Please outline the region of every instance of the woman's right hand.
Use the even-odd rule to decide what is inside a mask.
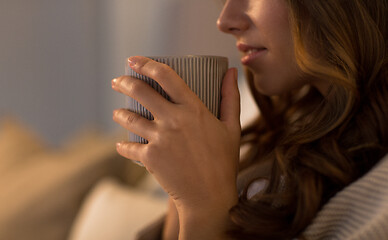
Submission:
[[[238,167],[241,129],[240,124],[240,100],[237,82],[237,69],[229,69],[224,78],[222,86],[220,119],[216,118],[178,75],[168,66],[143,57],[138,56],[129,58],[131,68],[137,73],[150,77],[159,83],[170,97],[171,101],[165,99],[148,85],[139,79],[123,76],[112,80],[112,88],[135,99],[153,113],[155,119],[150,121],[124,109],[116,110],[113,116],[114,120],[127,129],[149,140],[149,144],[141,144],[130,142],[122,142],[117,145],[117,151],[123,156],[129,159],[141,162],[173,199],[179,215],[179,239],[224,239],[225,228],[229,221],[228,211],[238,202],[236,182]],[[197,223],[206,220],[205,227]]]

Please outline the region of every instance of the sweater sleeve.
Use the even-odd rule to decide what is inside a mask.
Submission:
[[[388,239],[388,190],[387,186],[388,178],[388,154],[371,171],[335,195],[323,208],[318,214],[310,226],[308,226],[303,235],[306,239],[312,240],[325,239]]]

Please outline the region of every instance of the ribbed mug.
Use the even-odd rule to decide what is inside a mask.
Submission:
[[[189,87],[203,102],[214,116],[219,117],[220,112],[221,92],[221,87],[223,78],[228,68],[228,58],[220,56],[194,55],[186,55],[184,56],[155,56],[147,57],[154,60],[168,65],[184,80]],[[167,99],[169,99],[169,97],[159,84],[155,80],[137,73],[132,70],[127,62],[125,69],[125,74],[138,78],[146,82]],[[126,97],[126,104],[128,109],[148,119],[153,120],[152,112],[150,112],[135,100],[130,97]],[[147,140],[133,133],[129,132],[129,141],[147,144]]]

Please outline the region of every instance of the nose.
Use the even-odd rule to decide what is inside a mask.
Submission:
[[[246,15],[245,14],[243,7],[240,0],[227,0],[223,8],[222,12],[221,12],[217,21],[217,25],[220,31],[224,32],[225,33],[236,35],[240,34],[244,31],[249,27],[249,22]]]

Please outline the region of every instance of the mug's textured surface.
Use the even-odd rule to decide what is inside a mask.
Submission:
[[[213,114],[217,117],[219,116],[221,97],[221,90],[222,80],[228,68],[228,60],[226,57],[214,56],[204,56],[188,55],[186,56],[162,56],[148,57],[154,60],[169,65],[183,79],[190,88],[202,101]],[[167,99],[169,99],[168,96],[158,83],[154,80],[134,72],[127,63],[125,70],[125,74],[138,78],[146,82]],[[128,109],[139,114],[144,117],[151,120],[153,119],[152,114],[139,103],[135,100],[129,97],[126,97],[126,101]],[[147,143],[147,140],[132,133],[129,133],[129,140],[132,142]]]

